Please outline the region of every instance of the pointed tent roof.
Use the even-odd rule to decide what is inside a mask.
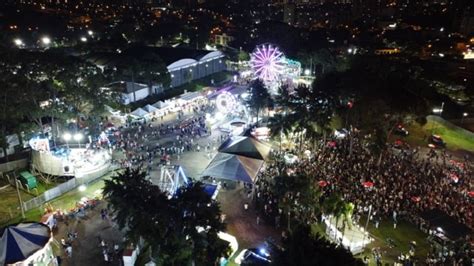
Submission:
[[[218,151],[224,153],[232,154],[262,160],[266,159],[270,151],[271,147],[267,144],[260,141],[252,137],[237,136],[228,139],[219,147]]]
[[[244,182],[253,183],[260,169],[263,164],[263,160],[259,160],[237,155],[222,153],[218,153],[209,164],[202,174],[202,176],[210,176],[218,178],[233,180],[239,180]]]
[[[167,107],[171,104],[167,101],[159,101],[153,104],[153,105],[155,108],[162,109]]]
[[[143,117],[149,113],[141,108],[138,108],[131,113],[131,114],[139,117]]]
[[[20,224],[9,226],[3,229],[2,235],[0,239],[0,265],[12,264],[14,263],[23,261],[44,247],[49,241],[51,237],[51,232],[48,226],[40,223],[20,223]]]
[[[158,111],[158,108],[155,107],[149,104],[147,105],[144,107],[143,106],[143,110],[147,111],[149,113],[153,112]]]

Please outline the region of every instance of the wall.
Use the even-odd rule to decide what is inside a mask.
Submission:
[[[22,159],[20,160],[12,161],[7,163],[1,164],[0,165],[0,172],[2,173],[9,172],[14,170],[23,169],[27,168],[28,164],[28,159]]]

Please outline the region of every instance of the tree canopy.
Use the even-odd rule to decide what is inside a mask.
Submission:
[[[308,266],[319,265],[317,266],[359,265],[363,265],[362,261],[355,259],[349,251],[330,242],[320,235],[312,233],[310,226],[304,225],[299,225],[291,231],[288,237],[283,240],[283,250],[278,251],[274,259],[274,265],[288,266],[289,265]]]
[[[212,200],[210,196],[206,194],[201,183],[197,182],[189,186],[180,188],[175,195],[169,195],[146,179],[146,173],[139,170],[127,168],[122,172],[105,181],[104,194],[114,214],[114,219],[121,229],[126,229],[127,236],[134,241],[141,237],[152,246],[152,253],[158,265],[189,265],[193,262],[197,265],[213,265],[218,258],[226,255],[228,248],[227,243],[217,238],[217,233],[224,230],[225,226],[220,219],[221,212],[218,203]]]

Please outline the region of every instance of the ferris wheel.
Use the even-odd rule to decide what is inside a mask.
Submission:
[[[282,75],[284,68],[284,54],[279,49],[279,48],[270,44],[264,44],[256,47],[251,56],[250,64],[255,75],[259,78],[267,82],[271,82],[276,80],[281,73]]]

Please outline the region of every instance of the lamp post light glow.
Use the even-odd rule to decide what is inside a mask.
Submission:
[[[82,37],[79,39],[83,42],[87,42],[87,38],[86,37]]]
[[[49,37],[45,36],[46,37],[42,37],[41,40],[44,45],[48,45],[51,44],[51,39]]]
[[[75,133],[73,137],[75,141],[77,141],[79,147],[80,149],[80,142],[83,138],[83,135],[80,133]]]
[[[17,38],[13,40],[14,44],[19,47],[24,45],[23,41],[21,39]]]
[[[69,150],[69,144],[68,142],[72,139],[72,135],[69,133],[65,133],[64,135],[63,133],[63,138],[66,142],[67,147]]]
[[[307,76],[309,76],[311,73],[310,69],[305,69],[304,71],[304,75]]]
[[[92,36],[94,34],[92,30],[88,30],[87,32],[89,36]]]
[[[464,120],[464,118],[468,116],[468,113],[466,112],[464,112],[461,119],[461,126],[463,124]]]

